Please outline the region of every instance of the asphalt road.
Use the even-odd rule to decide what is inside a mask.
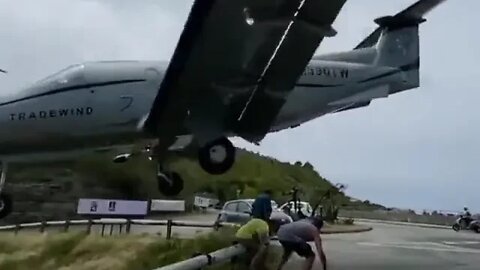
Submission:
[[[369,224],[365,224],[373,227],[372,231],[368,232],[351,234],[323,235],[325,249],[329,270],[342,269],[370,270],[381,269],[397,270],[412,269],[418,270],[431,269],[439,270],[446,269],[458,269],[467,270],[480,269],[480,235],[472,232],[454,232],[453,230],[411,227],[381,224]],[[292,262],[286,265],[285,269],[300,269],[301,259],[295,255]],[[315,269],[322,269],[317,259],[315,263]]]

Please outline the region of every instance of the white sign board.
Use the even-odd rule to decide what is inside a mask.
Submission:
[[[148,211],[148,201],[121,200],[92,199],[85,199],[83,198],[79,200],[77,208],[77,214],[86,215],[102,215],[133,216],[143,216],[147,215]]]
[[[150,211],[180,212],[184,212],[185,210],[185,201],[183,200],[152,200],[151,202]]]

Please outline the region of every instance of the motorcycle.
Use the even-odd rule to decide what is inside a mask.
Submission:
[[[470,217],[467,217],[461,216],[454,222],[456,223],[452,225],[452,229],[457,232],[461,230],[472,230],[476,232],[476,233],[480,233],[480,220],[475,220]]]

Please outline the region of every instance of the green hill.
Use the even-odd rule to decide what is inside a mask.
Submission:
[[[192,198],[195,192],[207,192],[215,194],[222,200],[228,200],[236,198],[239,189],[241,198],[253,198],[265,189],[271,189],[274,193],[274,197],[279,200],[287,200],[288,196],[283,194],[295,186],[304,191],[301,195],[303,199],[313,199],[321,193],[333,188],[333,184],[318,174],[311,164],[298,162],[294,164],[284,162],[244,150],[240,150],[235,164],[230,171],[222,175],[216,176],[208,174],[201,169],[196,160],[180,158],[171,163],[172,168],[180,173],[184,179],[184,189],[178,197],[187,199]],[[122,192],[124,196],[131,198],[161,197],[160,193],[156,191],[155,168],[155,163],[141,158],[129,161],[123,164],[115,164],[111,162],[111,155],[105,156],[98,155],[79,161],[76,165],[75,170],[84,175],[84,179],[91,179],[94,183],[101,184],[109,188],[116,189]],[[346,201],[348,200],[343,193],[339,195]]]
[[[66,216],[75,217],[76,203],[79,197],[93,197],[131,199],[147,199],[163,197],[157,189],[155,173],[156,164],[144,158],[135,158],[123,164],[116,164],[112,162],[113,153],[104,153],[85,157],[72,164],[55,164],[48,166],[19,166],[11,167],[7,189],[11,189],[16,203],[14,218],[9,222],[28,221],[43,219],[61,219]],[[183,158],[177,158],[170,166],[181,174],[185,182],[183,191],[178,197],[186,200],[187,207],[191,205],[195,192],[209,192],[217,195],[221,201],[237,198],[237,191],[241,190],[239,198],[249,198],[254,197],[263,190],[270,189],[274,192],[274,199],[280,204],[291,198],[285,193],[295,186],[301,190],[300,198],[315,204],[327,190],[334,190],[334,198],[336,203],[344,207],[366,209],[380,208],[381,206],[368,204],[361,202],[353,202],[342,192],[335,189],[333,184],[318,173],[310,163],[297,162],[293,164],[284,162],[244,150],[240,150],[235,165],[228,173],[218,176],[213,176],[206,173],[200,168],[196,160]],[[8,222],[3,219],[2,223]]]

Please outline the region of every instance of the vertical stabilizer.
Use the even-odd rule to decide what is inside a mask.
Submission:
[[[434,8],[447,0],[420,0],[393,16],[380,17],[374,21],[380,26],[357,45],[353,50],[372,47],[376,48],[376,53],[373,64],[398,68],[403,72],[404,78],[403,82],[391,86],[391,93],[414,88],[419,86],[420,51],[419,46],[419,24],[426,21],[423,17]]]
[[[411,88],[419,86],[420,50],[419,47],[419,24],[424,20],[412,19],[407,21],[401,22],[394,20],[387,22],[380,22],[381,25],[386,24],[382,28],[381,34],[376,45],[377,54],[374,61],[374,65],[394,67],[404,71],[404,87]],[[390,20],[388,16],[386,20]]]

